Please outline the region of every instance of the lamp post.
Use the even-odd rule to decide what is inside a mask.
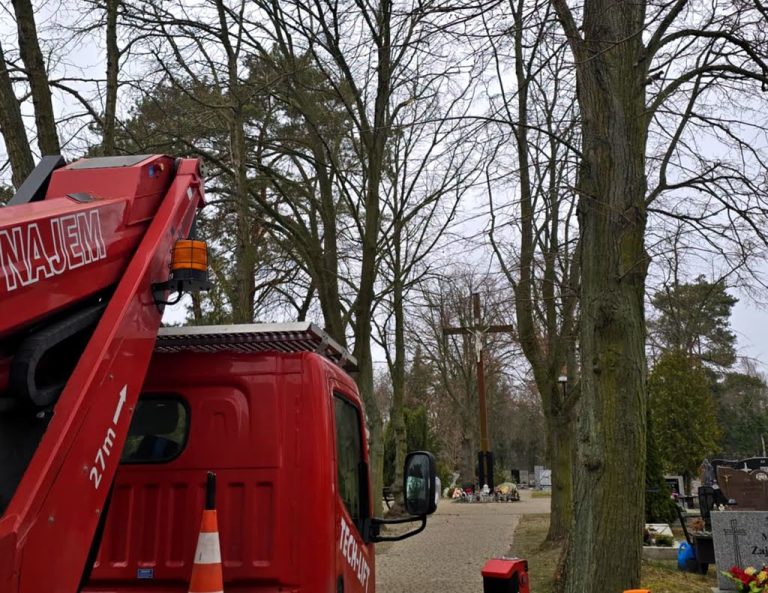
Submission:
[[[563,395],[564,400],[567,394],[567,376],[563,374],[558,377],[558,382],[562,388],[563,394]]]

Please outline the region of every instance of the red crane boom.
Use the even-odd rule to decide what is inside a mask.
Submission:
[[[189,235],[196,211],[204,202],[199,160],[156,156],[91,158],[31,175],[32,189],[23,187],[9,206],[0,210],[0,467],[0,543],[0,591],[7,593],[71,593],[79,589],[95,554],[96,537],[141,385],[144,381],[161,318],[174,242]]]

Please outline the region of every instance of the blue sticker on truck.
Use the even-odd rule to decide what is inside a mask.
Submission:
[[[145,580],[154,578],[154,568],[138,568],[137,573],[137,579]]]

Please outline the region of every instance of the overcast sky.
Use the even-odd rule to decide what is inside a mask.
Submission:
[[[768,373],[768,313],[743,299],[734,308],[732,323],[733,329],[738,338],[738,349],[740,354],[750,357],[759,363],[764,373]]]
[[[733,312],[732,323],[733,329],[738,338],[738,349],[740,354],[749,357],[757,362],[764,372],[768,373],[768,311],[762,310],[745,296],[735,291],[731,291],[740,299]],[[97,77],[103,76],[104,67],[103,52],[98,43],[81,40],[77,45],[68,47],[65,60],[58,63],[55,69],[64,71],[71,76],[79,74]],[[0,9],[0,32],[6,52],[15,48],[15,28],[9,17],[9,8],[3,5]],[[44,24],[51,25],[68,17],[60,10],[67,5],[56,0],[49,0],[45,5],[48,13]],[[55,93],[55,107],[60,114],[80,108],[62,93]],[[185,309],[180,305],[168,308],[165,318],[166,322],[181,323],[185,318]],[[472,260],[477,260],[479,265],[485,269],[489,266],[490,254],[486,248],[476,244]],[[468,228],[474,232],[467,234],[456,228],[456,235],[476,234],[477,224],[470,223]],[[464,215],[477,215],[477,209],[473,207],[464,207]],[[454,243],[452,247],[462,250],[463,258],[467,255],[466,246],[459,246]],[[30,106],[26,106],[25,112],[32,126]],[[0,156],[4,162],[4,147],[0,137]],[[9,176],[7,170],[0,181],[6,181]],[[45,45],[44,30],[41,34]],[[86,133],[81,128],[81,134]]]

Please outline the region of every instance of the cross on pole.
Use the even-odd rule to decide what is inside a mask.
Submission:
[[[741,556],[738,535],[746,535],[746,531],[742,529],[737,529],[737,520],[733,518],[730,522],[731,526],[731,530],[724,530],[724,535],[728,536],[729,535],[733,535],[733,545],[735,553],[735,560],[734,564],[740,568],[744,568],[743,567]]]
[[[480,293],[473,293],[473,325],[469,327],[443,327],[443,336],[454,335],[469,335],[473,336],[476,357],[477,379],[480,414],[480,450],[478,454],[479,468],[479,480],[481,485],[488,484],[489,488],[494,489],[493,468],[493,457],[490,447],[487,426],[487,418],[485,376],[483,356],[483,344],[485,335],[489,333],[511,333],[515,331],[514,325],[483,325],[481,317]]]

